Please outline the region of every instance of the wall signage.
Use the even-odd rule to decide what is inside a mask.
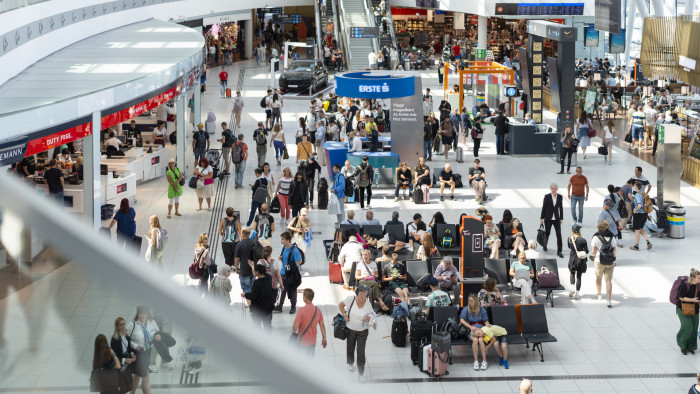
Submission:
[[[369,98],[397,98],[411,96],[415,94],[414,76],[379,75],[363,72],[355,72],[336,76],[335,81],[336,95],[346,97]]]

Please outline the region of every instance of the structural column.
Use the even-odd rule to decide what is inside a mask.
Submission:
[[[196,130],[196,125],[203,122],[201,122],[201,85],[198,83],[192,87],[192,93],[194,97],[194,113],[193,111],[194,116],[193,123],[195,127],[194,130]]]
[[[487,42],[488,38],[487,27],[488,19],[484,16],[478,16],[478,48],[483,49],[487,49]]]
[[[101,207],[102,197],[100,168],[101,160],[100,142],[101,122],[101,112],[97,111],[93,113],[91,128],[92,126],[92,134],[83,140],[83,198],[83,218],[96,230],[101,227]]]
[[[186,137],[185,106],[186,96],[180,96],[176,103],[176,149],[177,165],[181,170],[187,171],[186,160],[186,150],[187,142]],[[197,111],[195,111],[196,116]]]
[[[248,59],[252,58],[253,48],[253,39],[254,33],[253,20],[249,19],[243,22],[244,34],[244,58]],[[255,11],[251,11],[252,14]],[[296,38],[292,39],[296,41]]]

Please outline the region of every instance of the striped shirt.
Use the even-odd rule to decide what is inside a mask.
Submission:
[[[282,176],[279,180],[279,193],[283,195],[288,195],[290,190],[290,186],[293,179],[292,177],[287,178],[283,177]]]
[[[632,115],[633,121],[633,125],[638,126],[643,126],[646,118],[646,116],[643,112],[639,111],[635,111]]]

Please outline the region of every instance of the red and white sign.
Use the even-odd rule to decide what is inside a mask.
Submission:
[[[160,156],[156,156],[151,159],[151,164],[152,166],[160,163]]]
[[[105,129],[114,126],[127,120],[129,120],[173,99],[181,92],[181,84],[152,98],[112,114],[102,117],[101,124],[102,129]]]
[[[119,194],[120,194],[127,191],[127,183],[123,183],[125,184],[117,185],[116,189],[118,195]]]
[[[29,156],[55,148],[67,143],[90,136],[92,133],[92,123],[86,123],[75,127],[27,142],[28,144],[25,156]]]

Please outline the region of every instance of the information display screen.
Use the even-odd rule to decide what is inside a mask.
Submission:
[[[299,14],[286,15],[284,14],[277,14],[272,17],[273,23],[286,24],[297,24],[301,23],[302,19],[301,15]]]
[[[584,46],[589,47],[598,47],[599,43],[599,31],[594,28],[594,27],[589,25],[584,27],[584,33],[585,37],[584,42]]]
[[[621,29],[621,34],[610,34],[609,41],[609,53],[613,54],[624,53],[625,51],[625,44],[626,38],[625,29]]]
[[[560,100],[560,84],[558,71],[557,64],[557,59],[552,57],[547,57],[547,63],[549,75],[549,82],[551,98],[551,107],[560,112],[561,107]]]
[[[616,34],[621,33],[622,9],[622,0],[595,0],[595,30],[604,31]]]
[[[495,15],[524,16],[568,16],[583,15],[584,3],[496,3],[495,8]]]
[[[351,27],[351,30],[350,34],[351,38],[375,38],[379,37],[379,27]]]

